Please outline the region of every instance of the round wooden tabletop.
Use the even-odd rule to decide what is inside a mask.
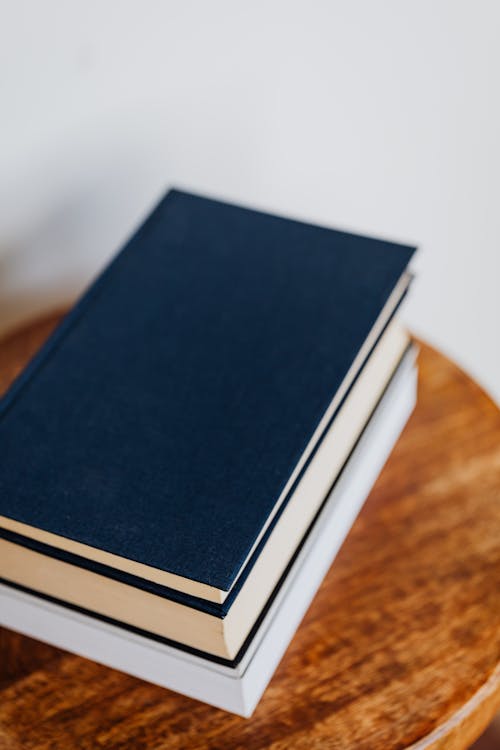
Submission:
[[[447,359],[423,344],[420,359],[419,405],[251,719],[242,719],[8,631],[0,630],[0,746],[1,750],[68,748],[212,748],[232,750],[240,748],[376,750],[466,748],[477,738],[500,705],[500,412],[479,387]],[[0,344],[0,389],[4,390],[56,323],[55,315],[10,336]]]

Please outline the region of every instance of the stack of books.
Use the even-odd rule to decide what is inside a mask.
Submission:
[[[415,350],[397,315],[412,278],[407,269],[414,248],[310,225],[171,190],[65,319],[0,403],[0,624],[241,715],[252,712],[414,406],[416,389]]]

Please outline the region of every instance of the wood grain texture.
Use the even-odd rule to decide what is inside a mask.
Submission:
[[[331,748],[337,750],[444,750],[463,750],[477,738],[500,704],[500,413],[494,404],[462,371],[424,344],[420,358],[421,375],[418,407],[296,635],[252,719],[244,720],[5,630],[0,631],[0,750],[72,748],[144,748],[291,749]],[[4,390],[57,321],[54,315],[0,342],[0,389]]]

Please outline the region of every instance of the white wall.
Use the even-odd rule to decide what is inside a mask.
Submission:
[[[173,184],[330,225],[421,244],[417,265],[419,276],[407,314],[413,329],[457,359],[500,399],[500,251],[500,43],[500,6],[496,0],[370,0],[320,1],[118,0],[0,1],[0,331],[36,312],[73,298],[110,256],[167,185]]]

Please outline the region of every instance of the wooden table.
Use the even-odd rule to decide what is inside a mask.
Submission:
[[[491,401],[460,369],[424,344],[420,359],[421,374],[419,402],[411,421],[306,616],[252,719],[242,719],[13,633],[0,630],[0,750],[95,748],[212,748],[232,750],[239,748],[327,748],[361,750],[467,748],[483,730],[500,704],[500,413]],[[53,316],[20,331],[0,344],[0,389],[4,389],[49,332],[58,317]]]

